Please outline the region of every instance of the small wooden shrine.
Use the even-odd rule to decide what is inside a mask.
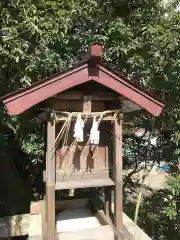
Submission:
[[[88,55],[85,60],[73,67],[36,83],[31,86],[3,97],[3,101],[10,115],[18,115],[28,111],[35,106],[35,110],[38,111],[38,117],[42,119],[46,122],[46,137],[45,142],[46,168],[44,172],[44,179],[46,186],[46,211],[45,226],[43,234],[45,239],[51,240],[56,238],[55,221],[55,191],[59,191],[65,189],[70,189],[104,187],[105,202],[104,211],[106,216],[110,216],[111,202],[111,189],[114,189],[115,194],[114,201],[114,220],[112,220],[117,233],[123,233],[123,181],[122,136],[123,116],[131,112],[136,112],[142,109],[155,116],[161,115],[164,105],[162,102],[151,96],[151,94],[134,85],[131,81],[113,71],[101,63],[102,49],[101,45],[94,44],[89,47]]]

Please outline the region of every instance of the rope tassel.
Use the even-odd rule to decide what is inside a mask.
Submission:
[[[84,136],[83,132],[84,126],[84,122],[81,117],[81,115],[79,115],[76,121],[74,128],[74,135],[73,135],[77,142],[83,142],[84,140]]]
[[[96,121],[96,117],[93,118],[93,123],[90,133],[90,143],[93,144],[99,144],[99,134],[100,136],[99,132],[98,127],[98,122]]]

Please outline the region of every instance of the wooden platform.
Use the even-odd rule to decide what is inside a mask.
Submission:
[[[109,178],[103,178],[99,179],[84,179],[82,182],[81,180],[77,181],[65,181],[63,182],[57,181],[55,187],[56,190],[68,189],[81,188],[96,187],[107,186],[111,186],[115,185],[114,181]]]

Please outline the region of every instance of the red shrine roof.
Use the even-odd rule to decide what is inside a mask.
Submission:
[[[60,73],[54,75],[46,79],[37,82],[29,87],[22,89],[7,95],[2,98],[2,100],[6,107],[9,114],[12,115],[18,115],[22,113],[37,104],[53,96],[66,90],[76,86],[90,81],[94,81],[106,87],[123,96],[134,103],[153,115],[156,116],[160,115],[164,107],[164,104],[156,98],[152,96],[152,94],[146,91],[135,85],[130,81],[128,79],[113,71],[101,63],[102,46],[98,44],[92,44],[89,49],[89,54],[88,59],[67,70]]]

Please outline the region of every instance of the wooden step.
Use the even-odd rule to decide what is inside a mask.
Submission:
[[[76,181],[57,181],[55,187],[56,190],[69,189],[85,188],[92,187],[110,186],[116,185],[112,179],[108,178],[102,178],[100,179],[84,179]]]

